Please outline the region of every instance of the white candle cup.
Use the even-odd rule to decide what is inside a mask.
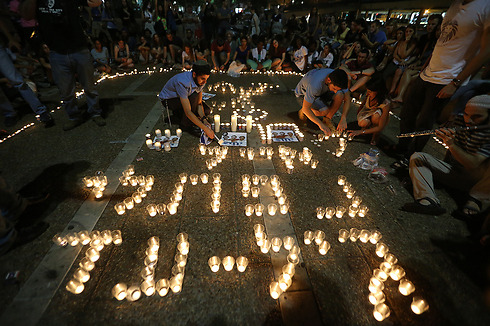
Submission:
[[[69,281],[66,286],[66,290],[74,294],[80,294],[84,289],[84,284],[78,280],[77,279],[73,279]]]
[[[139,300],[141,297],[141,290],[139,285],[133,285],[129,287],[126,292],[127,293],[126,298],[128,301],[133,302]]]
[[[374,308],[373,314],[374,318],[378,321],[382,321],[388,317],[389,317],[390,313],[390,310],[388,306],[384,303],[378,303]]]
[[[386,253],[383,258],[386,263],[392,265],[390,266],[395,266],[393,265],[397,264],[398,260],[395,255],[394,255],[391,253]]]
[[[358,216],[360,217],[364,217],[366,216],[368,211],[369,211],[368,207],[364,205],[360,205],[359,207]]]
[[[323,219],[325,215],[325,208],[323,207],[317,207],[316,210],[316,217],[319,219]]]
[[[124,203],[126,207],[126,209],[130,210],[131,209],[134,207],[134,203],[133,198],[129,197],[124,200]]]
[[[99,240],[99,241],[101,240],[101,236],[100,231],[96,230],[94,230],[90,232],[90,238],[93,240]]]
[[[345,150],[340,148],[336,150],[335,155],[337,157],[341,157],[343,155],[344,151]]]
[[[112,234],[110,230],[105,230],[101,232],[101,234],[102,240],[104,245],[110,245],[112,242]]]
[[[117,203],[114,207],[114,208],[116,211],[118,215],[123,215],[125,213],[126,207],[124,203]]]
[[[368,287],[370,292],[372,293],[376,293],[382,291],[384,288],[384,282],[382,281],[378,278],[374,276],[370,279],[369,287]]]
[[[79,268],[77,269],[76,269],[73,275],[73,278],[81,282],[82,283],[86,283],[90,278],[90,273],[84,269],[83,268]]]
[[[325,218],[330,219],[336,214],[336,209],[332,207],[327,207],[325,210]]]
[[[171,137],[171,133],[170,129],[165,129],[165,135],[168,139],[169,138]]]
[[[411,306],[412,311],[416,314],[421,314],[428,310],[429,309],[429,305],[426,300],[419,296],[414,296],[412,301]]]
[[[357,206],[351,205],[350,204],[348,213],[350,217],[355,217],[357,214],[359,210],[359,208]]]
[[[99,251],[91,247],[86,252],[86,257],[92,261],[92,262],[96,262],[100,257],[100,255]]]
[[[268,213],[270,216],[274,216],[276,214],[277,210],[277,205],[273,203],[269,204],[268,205]]]
[[[139,191],[132,193],[132,197],[134,204],[138,204],[142,202],[142,197],[140,192]]]
[[[395,281],[398,281],[404,277],[405,277],[406,272],[405,271],[402,267],[398,265],[393,265],[389,274],[391,278]]]
[[[92,271],[95,267],[95,263],[91,261],[88,257],[83,257],[79,263],[79,266],[88,272]]]
[[[356,242],[358,240],[360,233],[360,231],[356,228],[351,228],[349,233],[349,237],[352,242]]]
[[[175,261],[178,266],[185,267],[187,263],[187,255],[183,255],[179,253],[177,253],[174,258]]]
[[[102,198],[103,194],[103,192],[105,188],[101,187],[95,187],[97,188],[93,188],[93,192],[96,199],[98,199]]]
[[[245,207],[245,215],[247,216],[251,216],[254,212],[254,205],[250,204],[247,204]]]
[[[274,299],[278,299],[283,292],[280,287],[278,282],[272,282],[269,287],[269,291],[272,298]]]
[[[338,218],[342,218],[346,210],[346,208],[342,206],[338,206],[337,205],[336,210],[335,216]]]
[[[155,293],[155,281],[153,280],[146,280],[141,283],[141,291],[148,297],[153,296]]]
[[[232,115],[231,118],[231,130],[232,132],[236,132],[237,130],[237,115]]]
[[[319,246],[319,253],[322,255],[326,255],[329,250],[330,250],[331,246],[329,242],[324,240]]]
[[[415,287],[413,283],[407,279],[405,278],[400,280],[399,287],[398,286],[399,291],[402,295],[407,296],[414,292],[415,291]]]
[[[324,232],[320,230],[316,230],[313,235],[314,240],[316,245],[320,245],[323,241],[325,237],[325,233]]]
[[[260,217],[261,216],[263,215],[263,210],[264,212],[265,207],[264,205],[259,203],[255,205],[255,212],[256,216]]]
[[[189,252],[189,242],[185,241],[186,242],[180,242],[177,246],[177,248],[182,255],[187,255]]]
[[[340,229],[339,232],[338,242],[345,243],[349,237],[350,234],[348,230],[344,229]]]
[[[177,129],[176,132],[176,136],[180,138],[182,135],[182,130],[181,129]]]
[[[113,297],[120,301],[124,300],[126,298],[127,294],[127,285],[123,283],[118,283],[113,287],[111,292],[112,292]]]
[[[252,174],[251,180],[254,186],[255,184],[255,186],[259,185],[260,181],[260,176],[256,174],[254,174],[253,176]]]
[[[157,204],[157,213],[160,215],[164,215],[166,212],[166,205],[162,203],[161,204]]]
[[[278,279],[279,286],[283,292],[287,290],[290,286],[292,284],[292,280],[289,274],[281,274]]]
[[[375,251],[377,256],[383,258],[385,255],[389,250],[388,246],[381,242],[378,242],[376,246],[376,251]]]
[[[283,194],[282,195],[278,197],[278,203],[279,205],[283,205],[285,204],[287,200],[287,196]]]
[[[214,131],[216,132],[220,132],[220,127],[221,123],[220,119],[220,115],[216,114],[215,116],[214,114]]]
[[[260,178],[260,184],[264,186],[265,185],[266,185],[268,180],[268,176],[266,175],[261,175]]]
[[[180,194],[184,193],[183,192],[183,188],[184,188],[182,183],[179,182],[175,184],[175,190]]]
[[[235,259],[231,256],[227,256],[222,259],[223,268],[227,271],[231,271],[233,268],[235,263]]]
[[[369,242],[373,244],[377,244],[382,237],[382,234],[378,231],[376,230],[372,232]]]
[[[279,210],[280,208],[280,213],[283,215],[287,214],[289,210],[289,203],[285,202],[287,203],[280,205]]]
[[[209,268],[210,266],[211,271],[215,273],[219,271],[220,264],[221,262],[219,257],[216,256],[212,256],[214,257],[209,258],[208,262]]]
[[[294,238],[290,236],[285,236],[283,239],[283,243],[284,249],[290,251],[293,246],[295,242]]]
[[[168,294],[170,285],[168,279],[161,279],[156,283],[155,288],[157,293],[162,297],[166,296]]]
[[[209,180],[209,175],[206,173],[202,173],[200,176],[201,181],[203,184],[207,184]]]
[[[252,121],[253,123],[252,117],[251,115],[247,115],[246,118],[246,132],[249,133],[252,131]]]
[[[78,232],[77,236],[79,240],[80,243],[84,246],[90,243],[91,240],[90,235],[88,231],[85,230],[83,231]]]
[[[130,175],[133,175],[135,172],[134,165],[128,165],[126,169]]]
[[[280,251],[282,244],[282,239],[278,237],[275,237],[271,239],[271,247],[273,251],[277,253],[278,252]]]
[[[160,138],[162,135],[161,130],[160,129],[156,129],[155,132],[156,137]]]
[[[259,195],[260,191],[259,187],[252,187],[251,189],[251,193],[253,198],[257,198]]]
[[[77,234],[75,233],[68,233],[66,236],[67,241],[70,246],[77,246],[79,243],[79,239]]]
[[[373,271],[373,276],[379,280],[379,281],[384,282],[388,279],[388,274],[384,271],[378,268]]]
[[[366,243],[370,240],[371,234],[372,233],[368,230],[364,229],[360,231],[359,239],[362,243]]]
[[[243,256],[239,256],[236,260],[236,264],[237,268],[238,271],[243,273],[246,269],[248,265],[249,261],[248,258],[247,258]]]

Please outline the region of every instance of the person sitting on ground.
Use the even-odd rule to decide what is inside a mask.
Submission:
[[[192,133],[198,132],[194,126],[196,126],[203,130],[210,139],[215,138],[214,134],[206,117],[210,114],[211,110],[202,100],[202,93],[211,71],[211,67],[204,61],[197,61],[192,67],[192,71],[183,72],[176,75],[169,79],[161,91],[158,96],[164,107],[173,112],[173,117],[176,118],[182,129],[184,129]]]
[[[223,71],[227,70],[228,66],[230,63],[230,57],[231,49],[229,43],[224,41],[223,36],[219,36],[211,45],[211,56],[213,67],[215,71]]]
[[[413,188],[414,202],[405,204],[401,210],[430,215],[440,215],[446,211],[440,204],[435,192],[433,179],[448,186],[457,188],[468,193],[468,199],[461,213],[467,217],[472,217],[482,212],[482,203],[490,201],[490,129],[484,129],[475,131],[463,130],[456,130],[448,128],[441,128],[436,131],[436,135],[445,143],[448,148],[446,160],[440,160],[424,152],[415,152],[410,158],[409,170]],[[456,127],[488,126],[490,119],[490,95],[480,95],[473,98],[467,103],[463,114],[458,115],[454,121]]]
[[[191,70],[192,66],[196,60],[195,52],[193,48],[190,44],[185,44],[184,47],[184,51],[182,51],[182,69]]]
[[[249,58],[250,50],[247,37],[243,36],[240,39],[240,45],[236,47],[235,53],[234,53],[232,61],[227,72],[230,73],[238,73],[247,68],[247,62]]]
[[[309,45],[308,48],[307,67],[308,70],[311,70],[313,67],[313,63],[318,61],[318,58],[320,54],[317,50],[318,46],[317,47],[317,43],[315,40],[311,40]]]
[[[141,36],[140,39],[140,43],[139,43],[137,48],[139,52],[139,60],[143,65],[148,64],[151,59],[151,57],[150,53],[151,49],[150,45],[145,36]]]
[[[202,38],[199,42],[197,47],[195,49],[196,56],[196,60],[201,60],[205,61],[209,63],[210,60],[209,59],[210,53],[209,44],[206,38]]]
[[[291,56],[291,61],[295,64],[293,64],[284,71],[290,71],[292,70],[298,73],[302,73],[305,71],[306,67],[308,51],[306,47],[303,44],[301,37],[297,37],[293,40],[292,45],[293,48]]]
[[[264,42],[261,38],[257,43],[257,44],[256,48],[252,49],[251,52],[252,58],[247,60],[247,64],[250,66],[250,70],[253,71],[264,71],[270,69],[272,62],[270,59],[267,59],[267,51],[264,47]]]
[[[180,38],[169,31],[167,31],[166,36],[164,40],[163,55],[163,60],[167,60],[169,64],[173,64],[176,62],[176,58],[180,57],[183,46],[183,42]],[[168,52],[170,52],[170,60],[168,57]]]
[[[279,39],[275,38],[271,40],[271,44],[269,48],[269,52],[270,58],[272,61],[271,65],[271,69],[274,71],[280,71],[288,64],[284,62],[286,57],[286,49],[283,47],[279,46]]]
[[[366,84],[366,83],[371,77],[374,74],[375,70],[369,60],[370,51],[367,49],[361,49],[356,59],[351,59],[345,62],[340,68],[346,72],[349,77],[350,83],[350,92],[353,92],[359,89]]]
[[[308,119],[317,125],[326,135],[330,135],[335,128],[331,121],[332,117],[338,110],[343,102],[344,103],[342,115],[336,130],[342,131],[347,127],[346,119],[351,102],[350,94],[347,88],[348,84],[348,77],[344,70],[337,69],[335,70],[327,68],[325,69],[318,69],[312,70],[305,75],[296,86],[295,93],[298,103],[302,106],[298,113],[299,120],[306,122]],[[323,121],[317,117],[324,117]]]
[[[324,45],[323,49],[317,59],[317,61],[313,62],[313,67],[316,68],[330,68],[333,62],[334,58],[334,56],[332,52],[333,51],[331,45],[327,43],[327,44]]]
[[[393,59],[393,53],[398,43],[403,41],[403,40],[405,36],[405,27],[399,27],[396,31],[394,39],[389,38],[382,46],[382,51],[384,51],[384,57],[382,61],[377,65],[376,70],[379,71],[384,71],[389,62]],[[393,25],[388,25],[391,26]]]
[[[384,81],[379,75],[369,80],[366,84],[366,96],[359,108],[357,116],[358,125],[363,129],[349,132],[349,138],[365,134],[372,134],[371,145],[376,145],[380,134],[387,124],[389,119],[390,101],[386,98],[387,92]]]
[[[166,57],[163,56],[164,43],[163,41],[158,34],[154,34],[152,38],[151,50],[150,53],[151,55],[154,59],[154,64],[158,64],[159,62],[166,63]]]
[[[128,45],[121,39],[119,39],[117,44],[116,44],[114,48],[115,62],[119,64],[117,68],[125,69],[129,69],[134,67],[134,65],[133,61],[130,57],[130,54]]]
[[[91,50],[91,54],[94,60],[94,67],[101,73],[105,73],[110,74],[112,70],[112,69],[109,64],[109,52],[107,48],[102,46],[102,43],[97,38],[94,43],[95,47]]]

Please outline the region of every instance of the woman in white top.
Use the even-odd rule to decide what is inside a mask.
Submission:
[[[291,56],[291,60],[294,64],[287,71],[293,70],[299,73],[303,73],[305,71],[307,59],[308,52],[307,48],[303,46],[302,38],[298,37],[293,41],[293,51]]]

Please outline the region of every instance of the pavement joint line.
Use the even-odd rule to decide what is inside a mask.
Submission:
[[[139,78],[128,86],[126,89],[119,93],[119,96],[126,96],[143,95],[147,95],[145,94],[136,94],[142,92],[135,92],[135,90],[139,88],[143,83],[151,77],[151,74],[145,74]],[[157,94],[154,92],[151,92],[150,96],[152,94],[156,96]],[[144,92],[142,93],[146,93],[148,92]]]
[[[0,325],[36,325],[39,321],[62,283],[81,250],[82,246],[64,248],[53,245],[0,318]],[[148,128],[153,128],[161,116],[161,102],[157,101],[135,132],[128,138],[128,142],[112,162],[106,171],[109,182],[104,193],[104,199],[97,201],[85,200],[72,219],[67,225],[63,233],[76,232],[83,230],[92,231],[119,185],[118,178],[126,167],[133,162],[145,140],[144,134],[148,133]],[[139,139],[139,146],[135,145]],[[53,274],[57,276],[53,279]],[[140,82],[139,80],[132,83]]]
[[[296,267],[296,272],[291,287],[294,291],[288,291],[281,295],[278,301],[280,308],[283,321],[285,325],[293,324],[288,316],[294,315],[301,320],[315,320],[316,324],[321,323],[321,316],[318,303],[312,290],[311,282],[305,267],[300,267],[303,262],[302,256],[300,252],[299,256],[300,262]],[[267,234],[283,237],[288,235],[294,238],[296,244],[299,244],[296,234],[292,225],[292,221],[289,212],[279,218],[276,216],[270,217],[265,208],[263,216]],[[277,253],[270,252],[271,261],[276,281],[282,272],[282,267],[287,261],[286,251],[282,249]],[[267,159],[256,156],[253,163],[255,173],[267,171],[266,175],[270,176],[276,172],[272,160]],[[300,302],[290,305],[289,300],[287,305],[285,301],[284,295],[294,296],[295,291],[306,294],[314,303],[305,308]],[[275,202],[275,196],[264,195],[264,188],[271,188],[268,182],[266,186],[262,187],[259,197],[260,202],[267,207],[266,203]],[[249,137],[250,145],[260,145],[260,143],[253,137]],[[268,189],[267,193],[272,193],[272,189]],[[279,211],[275,214],[280,214]]]

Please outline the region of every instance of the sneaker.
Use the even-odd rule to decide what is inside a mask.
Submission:
[[[45,128],[49,128],[53,126],[54,126],[55,123],[53,118],[49,112],[45,112],[40,115],[40,121],[44,124]]]
[[[104,118],[103,118],[99,115],[95,116],[93,116],[92,119],[97,125],[101,127],[106,125],[106,122]]]
[[[80,119],[76,119],[74,120],[70,120],[63,125],[63,129],[64,131],[68,131],[73,129],[80,125],[81,125],[82,121]]]
[[[18,117],[17,116],[14,116],[10,117],[5,117],[4,122],[5,127],[10,127],[14,126],[17,122],[18,121]]]

